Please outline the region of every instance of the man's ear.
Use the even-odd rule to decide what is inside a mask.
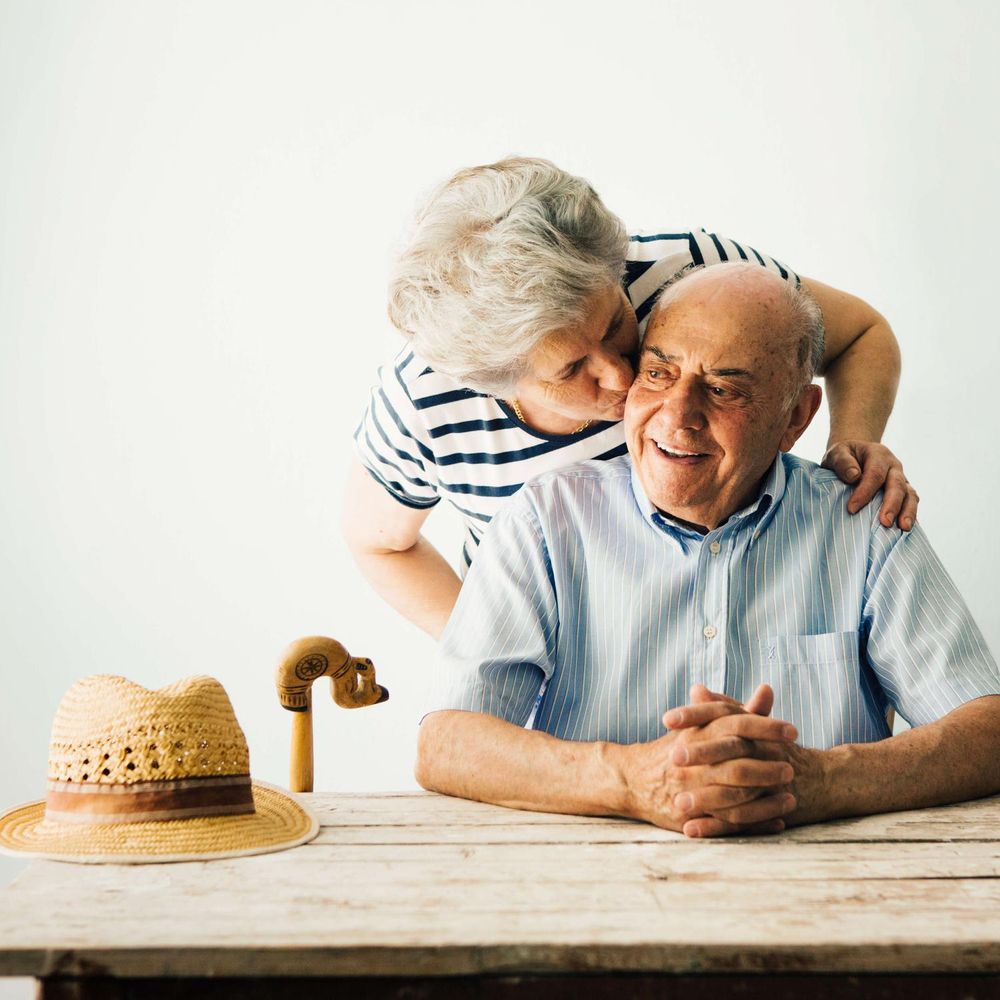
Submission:
[[[779,449],[783,452],[789,451],[811,422],[819,407],[822,399],[822,390],[816,383],[810,383],[803,388],[789,415],[789,423],[779,443]]]

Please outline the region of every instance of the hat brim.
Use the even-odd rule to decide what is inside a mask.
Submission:
[[[313,839],[319,831],[319,817],[282,790],[270,784],[254,781],[252,785],[256,813],[105,825],[71,824],[45,820],[45,800],[19,806],[0,815],[0,853],[67,862],[101,864],[139,864],[210,860],[275,852],[301,845]]]

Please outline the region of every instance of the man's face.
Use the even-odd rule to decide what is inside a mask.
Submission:
[[[819,403],[819,388],[808,386],[792,406],[789,398],[798,382],[797,342],[790,329],[789,307],[784,300],[779,278],[759,268],[730,268],[722,264],[684,279],[669,301],[650,323],[640,354],[637,376],[626,402],[625,424],[628,446],[642,486],[652,503],[666,513],[710,530],[752,501],[778,450],[788,450],[807,425]]]

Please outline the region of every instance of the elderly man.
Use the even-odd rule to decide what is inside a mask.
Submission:
[[[821,392],[811,381],[822,347],[822,318],[808,294],[759,268],[730,263],[690,274],[667,289],[650,321],[625,413],[629,458],[577,465],[530,482],[497,516],[478,555],[441,642],[433,709],[421,726],[416,777],[428,789],[520,808],[633,817],[694,836],[781,830],[784,825],[961,800],[1000,792],[1000,673],[960,597],[919,528],[908,534],[881,525],[873,512],[846,515],[844,488],[833,474],[787,454],[819,407]],[[891,704],[914,729],[891,738],[884,714]]]

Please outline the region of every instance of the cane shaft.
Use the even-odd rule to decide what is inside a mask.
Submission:
[[[313,792],[313,735],[311,705],[304,711],[292,713],[292,728],[289,785],[291,792]]]

